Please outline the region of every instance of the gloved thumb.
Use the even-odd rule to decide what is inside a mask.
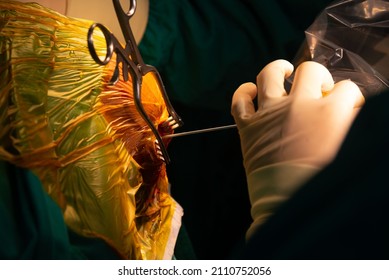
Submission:
[[[257,86],[253,83],[245,83],[240,86],[235,92],[232,99],[231,112],[233,116],[238,127],[239,128],[243,126],[246,120],[250,119],[255,112],[255,107],[253,101],[257,95]]]

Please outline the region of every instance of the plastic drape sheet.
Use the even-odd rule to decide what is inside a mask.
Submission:
[[[358,0],[354,1],[348,0],[343,0],[334,2],[323,11],[306,31],[306,40],[301,51],[296,57],[295,64],[297,65],[303,61],[312,60],[320,63],[326,66],[332,74],[336,82],[345,79],[349,79],[356,83],[361,89],[365,97],[375,95],[389,87],[389,1],[385,0]]]
[[[101,237],[126,259],[168,259],[172,257],[175,241],[181,221],[182,210],[169,194],[165,165],[159,160],[154,147],[154,136],[137,111],[134,103],[131,82],[120,81],[113,86],[108,83],[115,65],[115,60],[106,66],[97,65],[93,60],[87,47],[87,32],[92,22],[66,17],[36,4],[24,4],[8,1],[0,1],[0,160],[6,160],[18,166],[30,169],[39,177],[44,188],[62,209],[67,225],[80,235]],[[144,107],[156,127],[168,119],[168,114],[162,96],[157,94],[158,86],[151,76],[146,76],[143,82],[142,94]],[[106,47],[103,35],[95,37],[95,43],[103,56]]]

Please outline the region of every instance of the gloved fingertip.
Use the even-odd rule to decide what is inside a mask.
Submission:
[[[299,65],[296,71],[291,91],[291,95],[294,95],[294,92],[298,92],[300,97],[321,98],[327,92],[331,91],[334,86],[334,81],[331,74],[326,67],[319,63],[312,61],[305,61]]]
[[[254,83],[250,82],[245,83],[241,84],[235,92],[234,95],[238,94],[242,94],[250,96],[251,100],[252,100],[256,97],[257,93],[257,87]]]
[[[257,86],[253,83],[245,83],[238,87],[238,88],[235,92],[232,99],[231,112],[234,118],[238,125],[239,120],[245,119],[255,113],[255,109],[254,107],[253,100],[257,94]]]
[[[321,91],[324,93],[331,91],[334,87],[335,83],[333,79],[331,74],[328,72],[327,71],[324,75],[322,84],[321,85]]]
[[[350,80],[343,80],[337,83],[336,83],[332,94],[337,95],[341,98],[349,98],[351,103],[352,103],[353,108],[359,108],[363,106],[365,102],[365,99],[360,89],[355,83]]]
[[[268,99],[272,99],[282,97],[287,94],[284,86],[286,77],[287,79],[292,73],[294,68],[292,64],[286,60],[280,59],[272,62],[265,66],[262,70],[257,76],[258,94],[258,108],[264,108],[266,105]]]
[[[294,69],[294,68],[293,64],[286,60],[282,59],[278,59],[278,60],[273,61],[266,65],[262,71],[260,72],[268,71],[266,70],[271,69],[271,71],[274,71],[275,69],[279,69],[282,71],[283,75],[285,78],[289,77],[292,73]]]
[[[355,83],[350,81],[353,85],[352,85],[354,89],[353,91],[355,95],[355,99],[354,108],[361,108],[365,103],[365,98],[360,89]]]

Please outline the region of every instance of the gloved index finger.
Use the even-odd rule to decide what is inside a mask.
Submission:
[[[327,68],[320,64],[312,61],[303,62],[298,68],[297,67],[290,94],[296,98],[311,98],[318,99],[323,96],[323,92],[327,92],[331,90],[334,86],[334,82],[332,77],[330,73]]]
[[[293,71],[293,65],[289,62],[285,60],[280,59],[270,63],[261,71],[257,77],[258,95],[258,108],[262,108],[266,107],[266,100],[272,98],[276,98],[281,97],[287,95],[284,85],[285,79],[290,76]]]

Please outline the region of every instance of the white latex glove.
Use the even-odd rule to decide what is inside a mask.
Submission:
[[[252,83],[247,83],[240,86],[234,94],[232,102],[232,112],[240,134],[242,151],[247,178],[249,194],[252,207],[251,214],[254,221],[247,235],[264,222],[269,215],[301,185],[334,158],[357,112],[365,101],[359,89],[353,82],[346,80],[335,84],[328,70],[320,64],[313,62],[303,62],[296,71],[292,87],[288,96],[284,88],[284,81],[293,71],[293,65],[284,60],[277,60],[267,65],[257,76],[257,86]],[[256,110],[253,101],[258,96],[258,110]]]

